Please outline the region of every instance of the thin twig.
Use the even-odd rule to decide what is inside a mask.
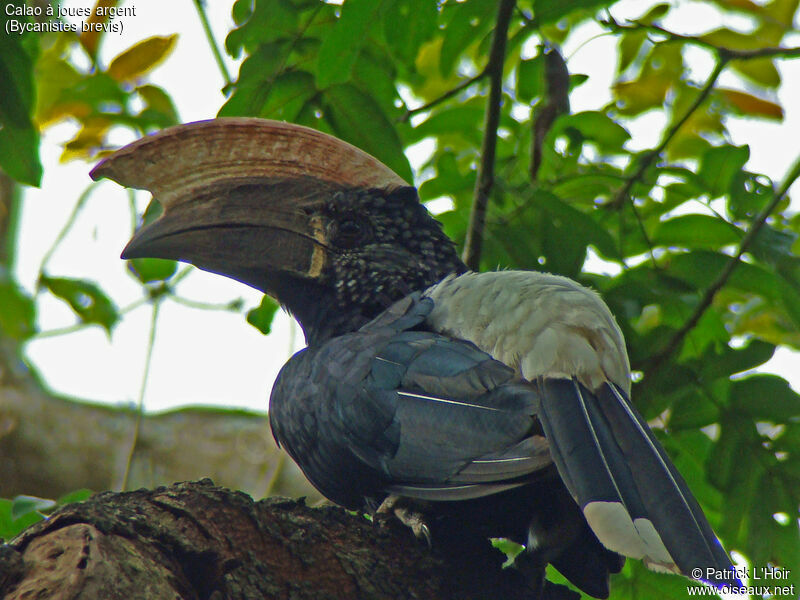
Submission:
[[[121,491],[125,491],[128,487],[131,468],[137,444],[139,439],[144,410],[144,401],[152,360],[156,331],[158,317],[161,304],[160,299],[156,299],[152,304],[152,312],[148,342],[146,352],[145,363],[139,395],[132,439],[126,461],[121,484]]]
[[[210,24],[205,9],[203,0],[194,0],[194,4],[196,8],[208,42],[220,71],[223,77],[226,87],[232,85],[232,80],[225,64],[224,59],[211,29]]]
[[[199,301],[179,296],[176,293],[170,296],[173,301],[177,303],[192,309],[218,311],[222,310],[227,311],[238,312],[241,310],[242,300],[241,298],[229,302],[221,303],[214,303]]]
[[[286,462],[286,452],[280,452],[275,462],[275,466],[266,484],[266,487],[261,497],[268,497],[272,495],[284,470]]]
[[[31,336],[30,340],[39,340],[74,333],[90,327],[98,326],[98,323],[81,321],[72,325],[36,332]],[[119,310],[118,314],[122,316],[148,302],[150,298],[144,297],[135,301]]]
[[[657,147],[644,154],[640,160],[637,168],[634,173],[627,177],[623,186],[618,190],[613,199],[606,206],[618,209],[628,198],[633,185],[641,180],[646,170],[651,166],[655,159],[659,156],[681,128],[706,99],[713,89],[716,82],[728,62],[727,58],[720,56],[712,72],[692,104],[687,110],[667,131]]]
[[[791,186],[800,176],[800,157],[794,164],[791,170],[771,201],[754,220],[750,228],[740,243],[738,251],[725,266],[714,282],[707,288],[691,316],[666,344],[664,348],[649,358],[646,362],[649,369],[655,369],[676,350],[691,330],[695,327],[706,311],[712,304],[717,293],[728,281],[746,251],[777,206],[783,199]]]
[[[84,207],[89,197],[97,186],[97,182],[91,182],[84,190],[79,197],[72,212],[56,237],[53,243],[45,253],[40,264],[39,273],[42,274],[55,251],[64,239],[74,225],[81,211]]]
[[[481,160],[478,168],[473,201],[463,254],[463,259],[468,268],[476,271],[479,266],[488,201],[494,182],[494,170],[495,156],[502,98],[502,83],[507,37],[512,14],[515,6],[515,0],[501,0],[498,10],[497,19],[492,41],[489,60],[486,69],[490,79],[490,87],[485,116],[483,141],[481,151]]]
[[[135,233],[138,221],[138,212],[136,206],[136,191],[132,188],[127,188],[127,193],[129,212],[131,223],[130,227],[131,237]]]
[[[488,74],[488,65],[480,73],[463,81],[453,88],[427,103],[418,107],[411,109],[407,109],[403,116],[399,120],[402,122],[406,122],[414,115],[428,110],[443,102],[459,93],[483,78]]]
[[[634,202],[629,203],[643,239],[648,248],[649,253],[652,265],[655,270],[658,270],[659,268],[655,254],[655,249],[651,239],[647,231],[642,218]],[[620,254],[622,257],[622,252]]]
[[[744,60],[771,57],[789,57],[800,56],[800,47],[768,47],[752,49],[735,49],[716,45],[700,37],[680,34],[673,32],[655,24],[643,23],[639,21],[628,21],[628,25],[623,25],[612,19],[600,22],[613,31],[652,31],[665,36],[669,39],[693,44],[710,50],[727,59]]]

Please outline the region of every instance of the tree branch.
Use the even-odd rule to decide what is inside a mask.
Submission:
[[[679,347],[683,340],[696,325],[711,305],[718,291],[726,284],[745,253],[771,214],[783,199],[791,186],[800,176],[800,157],[794,164],[791,170],[771,201],[756,218],[740,244],[737,252],[725,266],[718,276],[706,290],[691,316],[672,337],[667,343],[662,350],[651,356],[646,362],[646,368],[653,369],[661,365]]]
[[[126,460],[120,488],[123,491],[128,489],[130,474],[137,446],[140,436],[141,426],[144,415],[144,402],[152,361],[158,319],[161,303],[161,298],[157,298],[152,301],[152,311],[145,357],[145,361],[134,423],[130,445]]]
[[[545,92],[541,101],[534,109],[534,115],[531,121],[531,143],[530,147],[531,161],[529,168],[529,174],[531,181],[536,181],[542,158],[542,148],[544,140],[557,118],[562,115],[570,112],[569,94],[570,78],[566,63],[558,50],[555,46],[549,46],[544,48],[545,74]]]
[[[0,267],[10,267],[13,262],[13,257],[16,246],[16,228],[13,222],[13,216],[17,210],[16,206],[18,202],[16,196],[18,193],[16,181],[0,170]]]
[[[232,84],[232,80],[226,66],[221,52],[217,44],[206,13],[204,4],[204,0],[194,0],[194,4],[196,9],[213,55],[225,83],[226,88]]]
[[[714,52],[719,56],[731,60],[749,60],[770,57],[781,57],[786,58],[800,56],[800,47],[768,47],[753,49],[734,49],[716,45],[700,37],[680,34],[673,32],[655,24],[643,23],[639,21],[629,21],[627,25],[623,25],[612,19],[608,19],[600,22],[614,32],[627,31],[639,31],[643,30],[655,32],[665,36],[670,40],[681,41],[703,47]]]
[[[469,600],[498,597],[510,600],[538,600],[518,570],[501,568],[504,556],[483,539],[480,544],[436,538],[432,550],[417,541],[408,529],[392,518],[368,519],[335,507],[308,508],[302,501],[274,498],[256,502],[243,493],[216,487],[208,480],[149,490],[121,493],[102,493],[82,503],[69,505],[29,529],[0,551],[0,598],[52,597],[81,599],[137,597],[160,598],[292,598],[296,600],[334,598]],[[576,596],[561,586],[547,585],[548,598],[571,598]]]
[[[488,73],[488,66],[476,75],[465,80],[433,100],[421,106],[411,109],[407,109],[405,113],[399,120],[401,122],[406,122],[414,115],[428,110],[434,107],[459,93],[478,81],[484,78]]]
[[[486,69],[490,79],[490,87],[485,116],[483,141],[481,151],[481,161],[478,168],[473,201],[463,254],[463,259],[469,269],[478,270],[482,246],[487,206],[494,181],[494,164],[502,98],[502,80],[508,31],[516,0],[501,0],[498,8],[497,19],[492,41],[489,60]]]
[[[640,181],[646,171],[663,151],[680,129],[705,100],[713,89],[717,80],[727,64],[728,59],[721,56],[718,60],[712,72],[692,104],[686,111],[667,131],[657,147],[644,154],[640,160],[636,170],[631,175],[627,177],[623,186],[619,188],[612,201],[605,205],[608,207],[618,209],[628,198],[634,184]]]

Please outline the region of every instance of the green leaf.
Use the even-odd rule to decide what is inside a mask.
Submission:
[[[246,319],[248,323],[254,326],[262,333],[266,335],[270,333],[271,329],[271,325],[275,314],[279,306],[271,297],[264,295],[259,306],[248,311]]]
[[[669,257],[664,273],[688,283],[695,289],[704,290],[709,282],[713,280],[732,258],[726,255],[702,250],[697,250]],[[768,298],[772,300],[778,300],[781,296],[781,281],[774,273],[754,264],[740,262],[729,279],[728,284],[743,291],[751,292]]]
[[[420,198],[424,201],[431,200],[442,196],[446,196],[454,199],[465,195],[471,198],[474,189],[475,173],[466,168],[460,168],[459,163],[454,153],[448,150],[438,151],[433,158],[436,171],[436,177],[426,180],[419,188]]]
[[[752,81],[767,88],[777,88],[781,81],[780,74],[772,59],[768,58],[760,58],[751,60],[737,61],[731,61],[731,68]]]
[[[735,491],[737,483],[743,482],[742,473],[753,461],[747,447],[754,439],[755,434],[752,424],[731,412],[727,412],[721,422],[721,431],[717,442],[713,447],[708,460],[707,471],[709,479],[715,486],[723,491]],[[742,489],[742,495],[751,493],[752,489]],[[757,481],[758,474],[753,474],[756,476],[749,480],[751,484]]]
[[[67,504],[85,501],[95,493],[91,490],[86,488],[82,488],[67,493],[58,498],[56,502],[59,507]]]
[[[731,408],[744,416],[748,416],[756,420],[762,420],[766,419],[781,423],[794,419],[800,418],[800,396],[794,391],[786,380],[779,376],[768,374],[758,374],[734,381],[731,388]]]
[[[472,0],[468,2],[449,2],[444,5],[442,11],[442,18],[445,24],[443,31],[446,32],[443,39],[439,59],[440,74],[445,77],[453,71],[459,59],[474,41],[488,32],[493,25],[497,6],[496,0]]]
[[[136,92],[140,95],[147,105],[146,111],[151,111],[160,117],[160,127],[166,127],[178,123],[178,113],[170,96],[160,87],[153,85],[143,85],[136,88]]]
[[[742,239],[742,233],[738,228],[721,218],[700,214],[690,214],[679,216],[659,223],[651,237],[653,244],[671,247],[700,248],[717,249],[730,244],[736,244]]]
[[[420,141],[428,137],[446,137],[447,140],[456,135],[462,143],[466,142],[471,145],[480,146],[481,132],[474,127],[474,123],[480,121],[484,112],[483,108],[473,103],[467,103],[448,108],[433,112],[430,117],[410,130],[409,141],[414,142]]]
[[[349,84],[333,85],[325,92],[324,97],[329,109],[325,115],[336,135],[379,159],[407,182],[413,182],[413,175],[408,160],[403,152],[403,146],[392,123],[388,119],[373,98]]]
[[[764,224],[755,237],[750,249],[755,256],[783,274],[784,269],[795,267],[800,259],[792,250],[800,237],[796,233],[790,230],[779,230]]]
[[[35,305],[33,301],[14,281],[10,279],[6,270],[0,267],[0,336],[7,336],[16,340],[21,341],[31,336],[35,331]]]
[[[341,6],[341,15],[329,35],[324,39],[319,52],[316,68],[316,80],[318,88],[325,89],[335,84],[342,84],[349,81],[352,71],[363,45],[369,41],[369,28],[377,19],[383,5],[383,0],[349,0]]]
[[[558,220],[565,223],[573,235],[589,244],[594,245],[604,257],[612,259],[619,258],[617,246],[614,240],[605,228],[601,226],[589,215],[571,206],[552,194],[541,192],[536,192],[535,201],[549,214],[551,221]]]
[[[281,42],[277,42],[262,45],[242,62],[236,84],[232,95],[219,111],[218,116],[250,116],[259,114],[269,95],[271,86],[284,62],[287,50],[287,45]]]
[[[14,124],[0,124],[0,167],[11,177],[19,182],[36,187],[40,185],[43,172],[39,156],[39,147],[40,139],[38,131],[31,125],[19,127]],[[0,74],[0,88],[4,85]]]
[[[94,323],[100,325],[110,334],[111,330],[120,318],[118,311],[108,296],[94,283],[84,280],[65,278],[52,278],[42,274],[40,278],[40,284],[50,291],[51,293],[67,302],[83,323]]]
[[[670,432],[674,432],[703,427],[716,422],[719,418],[720,411],[716,405],[698,390],[688,386],[680,389],[684,394],[674,401],[668,423]]]
[[[705,468],[709,455],[714,443],[704,432],[695,429],[680,432],[675,435],[661,436],[664,445],[678,470],[682,474],[695,497],[700,503],[713,528],[719,520],[718,512],[724,506],[725,498],[723,494],[709,483],[706,476]]]
[[[10,516],[13,520],[17,520],[31,513],[45,511],[53,508],[56,504],[55,500],[41,498],[33,496],[20,495],[14,498],[12,503]]]
[[[647,31],[643,29],[626,32],[619,37],[618,49],[619,59],[617,70],[618,75],[622,74],[634,61],[639,55],[644,44],[647,40]]]
[[[580,113],[565,115],[559,118],[553,126],[552,135],[557,136],[563,132],[577,131],[582,139],[593,142],[597,145],[601,152],[618,153],[623,150],[623,145],[631,138],[627,130],[612,119],[607,114],[597,111],[586,111]]]
[[[261,117],[289,121],[295,121],[300,113],[307,103],[316,93],[313,76],[309,73],[300,71],[293,71],[281,75],[274,82],[263,105],[254,113]]]
[[[745,33],[722,27],[724,28],[718,28],[700,36],[701,40],[718,47],[736,50],[755,50],[763,45],[764,41],[751,32]]]
[[[746,346],[736,349],[727,345],[721,349],[715,349],[706,353],[698,359],[698,369],[704,380],[712,380],[722,377],[727,378],[731,375],[755,368],[765,363],[774,355],[775,345],[753,338]]]
[[[143,283],[166,280],[174,274],[177,270],[178,265],[176,261],[156,258],[135,258],[127,261],[127,268],[133,275]],[[153,197],[144,211],[140,228],[150,224],[160,217],[163,213],[163,205]]]
[[[727,344],[731,336],[726,328],[720,311],[714,306],[705,311],[698,322],[686,336],[678,356],[678,361],[682,362],[688,359],[700,356],[709,348],[714,348]]]
[[[35,89],[33,75],[33,61],[23,47],[18,36],[4,35],[0,39],[0,81],[4,93],[0,97],[0,121],[5,124],[15,122],[22,122],[29,121],[35,98]],[[3,11],[1,23],[6,24],[5,11]]]
[[[37,34],[8,33],[5,28],[8,21],[5,9],[0,16],[0,91],[0,167],[10,176],[19,182],[38,187],[42,176],[42,168],[39,156],[39,133],[32,121],[35,104],[34,59],[26,50],[24,42]],[[25,3],[11,3],[23,7]],[[21,18],[21,22],[27,22],[26,18]]]
[[[728,202],[728,207],[735,219],[751,219],[763,209],[768,201],[773,197],[773,189],[770,181],[765,177],[744,171],[740,171],[734,179],[730,192],[730,198]]]
[[[516,557],[518,555],[525,550],[525,546],[519,544],[511,540],[504,538],[493,538],[491,541],[493,547],[504,553],[506,555],[507,559],[503,566],[505,568],[513,565]]]
[[[518,100],[529,103],[536,97],[543,93],[545,84],[544,75],[544,55],[541,53],[534,58],[521,61],[517,69],[517,92]]]
[[[600,199],[608,200],[619,187],[622,178],[618,175],[609,175],[601,173],[592,173],[583,175],[579,174],[558,182],[553,186],[552,190],[558,197],[569,199],[571,204],[581,203],[588,205],[593,205]]]
[[[42,515],[35,511],[27,513],[18,519],[12,518],[13,501],[9,499],[0,498],[0,540],[8,540],[16,536],[28,527],[43,519]]]
[[[647,10],[649,11],[635,21],[647,24],[652,24],[667,15],[671,7],[669,4],[658,4]]]
[[[737,90],[722,88],[717,88],[716,93],[720,95],[735,108],[737,113],[744,116],[762,117],[779,121],[783,119],[784,113],[783,109],[780,104]]]
[[[119,82],[128,82],[136,79],[152,69],[165,59],[172,50],[178,38],[177,33],[169,36],[154,36],[141,41],[121,53],[112,60],[107,71],[112,78]]]
[[[353,69],[351,80],[352,84],[365,93],[373,97],[376,102],[391,116],[396,109],[396,102],[400,97],[395,83],[397,78],[396,66],[379,48],[371,47],[364,47]],[[396,122],[395,126],[398,130],[404,127]]]
[[[638,76],[632,79],[615,83],[613,89],[617,113],[626,116],[634,116],[653,108],[661,108],[666,100],[668,94],[680,79],[684,69],[683,57],[681,51],[681,45],[675,44],[662,43],[654,46],[645,57],[641,71]]]
[[[612,576],[610,584],[614,600],[638,600],[658,598],[660,600],[687,600],[687,586],[701,586],[679,576],[653,572],[648,569],[639,560],[627,560],[623,569],[620,573]]]
[[[127,266],[130,272],[143,283],[148,283],[165,280],[174,275],[178,267],[178,263],[172,260],[153,258],[136,258],[128,261]]]
[[[431,39],[437,32],[438,11],[434,2],[419,2],[415,0],[389,0],[385,2],[386,8],[383,17],[383,33],[388,47],[393,56],[404,64],[409,70],[413,70],[415,61],[422,45]]]
[[[251,0],[238,0],[233,8],[234,21],[240,26],[228,33],[225,43],[227,52],[235,58],[239,58],[243,50],[253,53],[259,45],[272,43],[278,40],[288,40],[297,36],[300,22],[300,9],[291,2],[286,0],[260,0],[256,3]]]
[[[569,2],[565,2],[562,0],[533,0],[534,17],[539,26],[557,22],[570,13],[580,10],[594,10],[612,4],[614,0],[573,0]]]
[[[234,22],[237,26],[241,25],[251,17],[256,4],[251,0],[236,0],[232,8],[232,17]],[[266,4],[262,2],[261,4]]]
[[[739,146],[725,145],[711,148],[703,155],[698,174],[699,179],[705,182],[709,193],[712,198],[725,195],[730,193],[735,180],[749,158],[750,151],[748,146]]]

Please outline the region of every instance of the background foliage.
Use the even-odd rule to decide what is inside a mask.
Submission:
[[[726,125],[732,115],[779,121],[784,116],[775,92],[782,83],[776,61],[800,55],[783,43],[794,31],[798,0],[705,0],[749,25],[746,31],[713,26],[699,36],[686,36],[663,28],[675,6],[649,3],[638,20],[617,22],[612,1],[502,0],[419,2],[412,0],[347,0],[342,7],[313,0],[237,0],[232,11],[236,26],[224,40],[224,52],[244,59],[219,115],[246,115],[297,122],[337,135],[376,156],[407,180],[417,182],[422,201],[452,201],[440,216],[448,234],[461,245],[471,236],[466,253],[480,269],[509,268],[542,269],[574,278],[601,291],[624,331],[636,377],[633,399],[670,452],[727,548],[741,553],[753,566],[782,565],[800,584],[800,539],[797,522],[800,499],[800,398],[781,377],[749,372],[769,359],[778,345],[800,348],[800,218],[789,210],[788,188],[800,173],[799,162],[781,183],[746,168],[750,148],[732,144]],[[102,35],[0,35],[0,168],[21,184],[38,185],[43,171],[37,157],[40,130],[63,119],[75,119],[82,127],[64,149],[64,159],[95,159],[109,149],[105,141],[112,128],[125,127],[142,134],[179,122],[168,92],[147,82],[146,73],[172,49],[176,37],[155,37],[137,44],[106,65],[96,62]],[[558,49],[586,20],[597,20],[616,41],[618,50],[612,102],[580,113],[569,112],[569,94],[592,75],[570,72]],[[123,315],[99,283],[48,275],[43,267],[39,292],[58,296],[74,310],[77,322],[112,329]],[[36,329],[35,305],[10,277],[14,235],[6,234],[5,268],[0,269],[0,336],[21,345]],[[613,598],[686,598],[684,580],[652,574],[631,561],[612,586]],[[128,266],[155,309],[182,275],[174,263],[141,259]],[[664,115],[657,145],[643,149],[632,140],[627,127],[639,116],[654,112]],[[48,507],[26,499],[0,504],[0,536],[20,517]],[[267,299],[246,318],[267,333],[276,306]],[[422,141],[429,152],[422,168],[414,173],[405,152]],[[688,51],[702,51],[712,66],[700,75],[686,63]],[[90,70],[76,66],[73,53],[82,51],[93,62]],[[722,72],[738,75],[736,87],[719,85]],[[586,256],[600,257],[608,274],[599,275]]]

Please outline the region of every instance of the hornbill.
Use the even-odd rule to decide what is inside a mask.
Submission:
[[[294,355],[280,372],[271,394],[269,415],[273,434],[322,494],[347,508],[372,510],[400,502],[419,533],[446,523],[484,537],[507,537],[526,545],[525,559],[539,565],[550,563],[582,590],[595,597],[607,597],[609,573],[620,571],[625,556],[642,560],[650,568],[703,579],[715,585],[731,584],[732,565],[680,474],[630,401],[631,377],[623,336],[610,311],[597,294],[567,278],[539,272],[509,271],[478,273],[468,271],[440,226],[419,201],[417,191],[379,161],[339,139],[294,124],[235,117],[181,125],[141,139],[106,158],[92,172],[93,179],[108,177],[123,185],[151,191],[164,207],[162,216],[136,233],[121,256],[178,259],[243,282],[276,298],[301,323],[308,347]]]

